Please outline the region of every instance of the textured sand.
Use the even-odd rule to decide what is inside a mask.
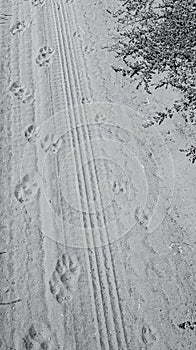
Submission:
[[[180,119],[167,120],[159,127],[143,128],[142,124],[150,114],[175,100],[176,94],[172,91],[161,90],[149,96],[142,90],[135,90],[135,86],[114,72],[111,66],[117,64],[114,53],[107,50],[115,33],[116,23],[107,10],[113,11],[118,4],[115,0],[103,1],[81,0],[70,1],[56,0],[0,0],[0,88],[0,141],[1,145],[0,188],[0,264],[1,274],[0,297],[0,350],[41,349],[60,350],[194,350],[196,342],[196,283],[195,182],[196,168],[178,149],[187,147],[195,141],[194,131]]]

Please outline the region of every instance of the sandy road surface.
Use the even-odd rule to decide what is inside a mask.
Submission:
[[[1,144],[0,255],[1,280],[0,295],[0,349],[27,349],[102,350],[151,349],[194,350],[196,341],[195,312],[196,274],[195,247],[195,168],[178,149],[187,146],[192,138],[191,130],[178,120],[166,121],[158,130],[146,132],[140,128],[144,117],[175,98],[174,93],[162,91],[148,98],[142,90],[138,91],[113,71],[110,65],[115,64],[115,56],[106,49],[115,31],[115,22],[106,10],[114,10],[118,3],[114,1],[67,1],[59,0],[11,1],[1,0],[0,42],[1,50],[1,98],[0,140]],[[148,229],[149,217],[153,217],[153,229]]]

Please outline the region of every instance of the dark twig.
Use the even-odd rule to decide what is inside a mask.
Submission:
[[[22,301],[22,299],[18,299],[10,302],[0,302],[0,305],[9,305],[17,303]]]

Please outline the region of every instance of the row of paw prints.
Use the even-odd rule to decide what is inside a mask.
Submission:
[[[42,136],[40,131],[40,127],[34,126],[36,125],[30,124],[24,131],[24,136],[28,143],[33,144],[38,142],[40,147],[45,153],[50,155],[58,153],[62,146],[63,142],[62,137],[57,137],[52,131]],[[39,183],[38,178],[35,173],[27,173],[21,178],[19,183],[15,187],[14,193],[17,200],[21,203],[29,202],[33,200],[37,193],[39,188]],[[122,186],[118,181],[114,181],[112,189],[116,195],[124,190]],[[26,99],[29,95],[24,92],[24,89],[19,92],[25,94]],[[99,121],[96,118],[95,121]]]
[[[14,345],[12,346],[6,346],[3,340],[0,339],[0,349],[5,350],[60,350],[61,348],[59,344],[58,343],[56,335],[51,329],[49,325],[42,321],[36,321],[31,324],[27,330],[25,335],[21,338],[17,334],[15,339],[14,340]]]
[[[57,261],[55,268],[49,281],[49,289],[52,296],[59,304],[69,306],[74,297],[77,287],[81,271],[81,268],[78,260],[76,256],[72,254],[73,255],[62,254]],[[9,347],[9,350],[57,350],[61,348],[57,340],[56,334],[51,330],[50,326],[44,322],[36,321],[31,324],[23,338],[17,338],[15,341],[14,347]],[[0,338],[0,349],[4,350],[8,349]]]
[[[27,87],[23,84],[20,82],[16,81],[12,83],[9,89],[12,95],[25,104],[29,104],[33,103],[34,100],[33,93],[32,89],[31,89]],[[41,47],[38,53],[36,60],[36,62],[40,67],[49,65],[53,55],[54,55],[55,51],[53,48],[46,46],[42,47]]]
[[[60,347],[57,342],[55,338],[56,338],[54,334],[52,332],[49,326],[42,322],[34,322],[29,328],[26,335],[24,337],[20,343],[20,345],[24,350],[28,350],[32,349],[32,350],[36,349],[43,350],[55,350],[60,349]]]
[[[19,21],[18,21],[15,23],[10,27],[10,32],[12,35],[16,35],[18,33],[22,32],[31,25],[32,21],[32,19],[28,20],[30,21],[23,21],[25,20]],[[31,5],[35,8],[45,5],[46,0],[31,0]]]
[[[35,61],[40,66],[48,66],[55,52],[56,51],[52,48],[47,46],[44,46],[40,48]],[[10,32],[12,35],[16,35],[18,33],[22,32],[29,27],[32,23],[32,18],[28,21],[18,21],[11,26],[10,28]],[[15,82],[11,88],[11,91],[17,96],[21,96],[21,94],[17,95],[17,89],[22,89],[22,86],[18,83]],[[45,4],[45,0],[32,0],[31,4],[35,7],[39,6],[43,6]],[[14,86],[17,84],[19,86]],[[25,102],[24,99],[23,102]]]
[[[73,255],[67,255],[63,253],[57,261],[54,271],[49,282],[50,291],[58,303],[61,304],[69,305],[73,299],[77,288],[81,272],[81,267],[79,262],[76,256],[72,254]],[[139,344],[141,345],[141,349],[147,349],[150,345],[150,347],[154,345],[159,342],[159,334],[157,328],[147,322],[143,319],[140,325],[139,334],[138,333],[139,339]]]
[[[76,291],[81,273],[81,267],[78,258],[73,254],[66,255],[68,254],[63,253],[58,259],[55,268],[49,281],[49,288],[51,293],[54,298],[59,304],[68,306],[73,301]],[[29,328],[26,334],[18,344],[18,341],[15,350],[56,350],[60,348],[55,335],[51,330],[49,326],[42,322],[34,322]],[[157,329],[152,325],[150,325],[143,320],[139,333],[139,343],[144,345],[142,345],[141,349],[146,349],[146,347],[152,346],[159,341],[159,337]],[[2,343],[0,340],[0,350],[2,347]]]
[[[75,256],[68,257],[64,253],[57,261],[55,269],[49,282],[49,286],[51,293],[59,304],[71,302],[72,299],[77,286],[78,281],[80,274],[80,266]],[[57,344],[49,326],[42,322],[34,322],[29,328],[21,343],[16,345],[17,346],[16,350],[27,349],[25,350],[35,349],[56,350],[60,348]],[[25,175],[20,184],[16,185],[15,192],[16,198],[21,202],[28,201],[37,191],[38,187],[37,183],[33,183],[28,175]],[[33,103],[34,99],[32,90],[21,83],[16,81],[11,84],[9,91],[24,104]],[[53,48],[46,46],[40,48],[35,61],[38,66],[48,66],[55,52]],[[14,35],[23,31],[30,26],[31,22],[21,21],[17,21],[10,29],[11,34]],[[34,142],[36,139],[38,130],[31,124],[25,131],[25,137],[28,142]],[[48,152],[52,139],[51,135],[41,143],[41,147]],[[32,0],[32,5],[36,7],[45,5],[45,0]],[[56,153],[60,146],[59,141],[55,143],[52,143],[52,147],[51,151]],[[3,343],[0,339],[0,349],[3,345]]]
[[[30,202],[33,200],[37,193],[39,188],[39,182],[36,176],[36,174],[30,173],[29,174],[25,174],[16,185],[15,187],[14,194],[17,200],[21,203],[25,203]],[[33,143],[39,140],[41,148],[42,148],[44,152],[51,154],[55,154],[60,150],[62,143],[62,139],[60,138],[56,140],[54,134],[52,133],[47,134],[43,139],[39,139],[39,127],[36,127],[32,124],[24,130],[24,135],[26,139],[29,143]]]
[[[40,322],[35,322],[30,325],[27,331],[26,335],[21,339],[23,340],[18,340],[16,346],[9,348],[9,350],[57,350],[61,348],[57,340],[54,332],[52,332],[50,327],[46,323]],[[150,325],[144,324],[141,330],[141,340],[143,344],[140,347],[141,350],[146,349],[154,345],[158,341],[158,337],[157,330],[153,327],[148,326]],[[3,341],[0,340],[0,349],[3,349]]]
[[[25,104],[30,104],[34,102],[34,98],[32,89],[29,88],[25,86],[25,85],[18,81],[14,81],[11,85],[9,89],[12,95]],[[52,63],[52,59],[55,53],[55,49],[51,47],[47,46],[44,46],[39,49],[39,51],[35,60],[36,64],[41,67],[47,67]],[[20,23],[22,22],[18,22],[14,27],[15,29],[12,28],[12,31],[19,31],[19,28],[23,28],[21,26],[25,25]],[[82,98],[81,103],[90,102],[84,98]],[[17,27],[18,29],[15,28]]]
[[[12,35],[16,35],[18,33],[22,32],[31,25],[32,21],[32,19],[28,21],[21,20],[23,21],[18,21],[15,23],[10,27],[10,31]],[[46,1],[47,0],[31,0],[31,5],[35,8],[41,7],[45,5]],[[58,5],[58,9],[59,7],[59,5],[58,0],[52,0]],[[67,3],[73,2],[73,0],[65,0],[66,4]]]

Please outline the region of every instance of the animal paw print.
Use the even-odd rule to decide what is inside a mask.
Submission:
[[[77,31],[74,31],[73,36],[75,38],[83,39],[81,38],[83,37],[85,33],[83,29],[80,27],[79,28]]]
[[[86,44],[84,46],[84,50],[86,53],[90,53],[94,51],[95,49],[95,42],[91,40]]]
[[[21,21],[20,23],[19,21],[17,22],[12,26],[11,25],[10,31],[12,35],[16,35],[16,33],[21,32],[25,30],[27,25],[26,25],[25,21]]]
[[[126,188],[123,182],[122,184],[119,180],[115,180],[112,185],[112,190],[114,194],[119,194],[120,192],[124,193],[126,192]]]
[[[11,85],[10,90],[13,95],[14,95],[20,100],[24,103],[32,103],[34,100],[32,92],[32,90],[27,88],[23,85],[17,82],[15,82]]]
[[[34,180],[33,176],[31,176],[28,174],[26,174],[22,179],[20,183],[16,185],[14,193],[17,200],[21,203],[25,203],[30,202],[33,200],[37,193],[39,188],[38,183]]]
[[[100,113],[98,113],[97,115],[96,113],[95,120],[97,122],[101,122],[105,121],[106,117],[105,119],[105,116]]]
[[[24,132],[26,140],[30,143],[33,143],[37,141],[38,137],[39,128],[37,128],[33,125],[30,125]]]
[[[142,340],[144,344],[152,346],[158,339],[158,334],[156,329],[152,326],[150,326],[146,324],[144,324],[142,328]]]
[[[36,7],[40,5],[41,6],[43,6],[45,4],[45,0],[32,0],[32,5]]]
[[[53,133],[49,134],[47,134],[43,140],[41,142],[41,146],[44,150],[44,151],[49,153],[50,154],[56,154],[60,149],[62,145],[62,139],[60,138],[57,140],[55,140],[55,137]]]
[[[32,324],[28,330],[27,334],[23,339],[23,349],[30,350],[55,350],[59,348],[55,342],[54,337],[50,329],[45,323],[41,322],[37,322]]]
[[[52,154],[56,154],[60,149],[62,145],[62,140],[61,138],[57,140],[58,141],[53,142],[49,148],[49,153]]]
[[[53,48],[47,46],[43,46],[45,47],[40,48],[38,55],[36,59],[36,63],[41,67],[43,66],[47,66],[49,65],[53,55],[54,55],[55,51]]]
[[[86,104],[91,102],[91,100],[89,98],[85,97],[84,96],[81,100],[82,105],[83,104],[87,103]]]
[[[52,277],[49,282],[51,294],[52,293],[56,299],[58,303],[62,304],[63,303],[70,302],[73,298],[74,294],[76,290],[80,274],[80,266],[77,259],[75,255],[69,256],[65,254],[63,254],[61,258],[58,259],[55,270],[52,275]]]
[[[15,82],[11,85],[10,90],[14,95],[20,99],[21,99],[24,92],[24,86],[23,86],[19,83],[17,82]]]

